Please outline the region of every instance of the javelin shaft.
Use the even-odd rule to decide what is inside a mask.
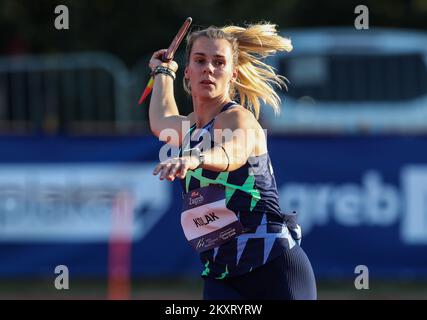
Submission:
[[[177,49],[182,41],[190,26],[192,22],[192,18],[188,17],[183,24],[174,38],[169,47],[161,59],[165,62],[172,60]]]
[[[165,52],[161,58],[162,62],[168,62],[172,60],[177,49],[182,41],[190,26],[192,22],[192,18],[188,17],[183,24],[174,38],[166,52]],[[151,92],[153,84],[153,77],[151,77],[148,84],[145,89],[140,98],[138,104],[142,104],[142,103],[149,94]]]

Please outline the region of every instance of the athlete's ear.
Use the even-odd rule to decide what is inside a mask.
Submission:
[[[238,74],[238,67],[235,67],[233,70],[232,75],[231,82],[235,82],[237,80]]]
[[[189,75],[188,66],[186,66],[184,70],[184,75],[185,79],[189,79]]]

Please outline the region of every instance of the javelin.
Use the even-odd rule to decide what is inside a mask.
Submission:
[[[162,55],[161,60],[164,62],[168,62],[172,60],[177,49],[182,41],[190,26],[192,22],[192,18],[188,17],[183,24],[174,38],[166,52]],[[140,105],[145,99],[148,96],[152,89],[154,83],[154,79],[153,76],[151,76],[147,85],[139,100],[138,104]]]

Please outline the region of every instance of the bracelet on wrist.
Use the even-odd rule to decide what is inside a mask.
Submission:
[[[158,66],[157,66],[152,73],[153,77],[154,76],[158,74],[163,74],[169,76],[174,80],[176,79],[176,74],[172,69],[165,66],[160,66],[162,65]]]

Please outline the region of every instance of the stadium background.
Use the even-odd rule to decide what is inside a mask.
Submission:
[[[148,78],[147,60],[153,51],[166,46],[186,17],[192,16],[195,26],[234,24],[267,20],[276,23],[284,33],[294,41],[295,51],[271,62],[290,79],[289,92],[282,92],[283,116],[289,120],[275,120],[266,112],[261,119],[269,134],[269,147],[279,188],[282,209],[299,211],[304,234],[303,245],[310,257],[318,280],[319,299],[386,299],[427,298],[427,116],[427,67],[427,1],[278,1],[261,2],[257,1],[144,1],[24,1],[0,0],[0,274],[0,299],[40,298],[53,299],[91,298],[178,299],[199,299],[201,295],[200,264],[196,255],[186,243],[179,222],[180,186],[155,180],[151,173],[162,144],[150,135],[147,119],[147,104],[138,107],[137,99]],[[365,4],[369,10],[369,30],[354,29],[355,6]],[[69,30],[55,30],[55,8],[65,4],[69,11]],[[369,268],[369,290],[357,290],[354,285],[356,267],[361,265]],[[57,290],[55,267],[66,265],[69,271],[69,290]],[[184,114],[189,112],[191,105],[176,82],[178,104]],[[176,59],[182,62],[182,45]]]

